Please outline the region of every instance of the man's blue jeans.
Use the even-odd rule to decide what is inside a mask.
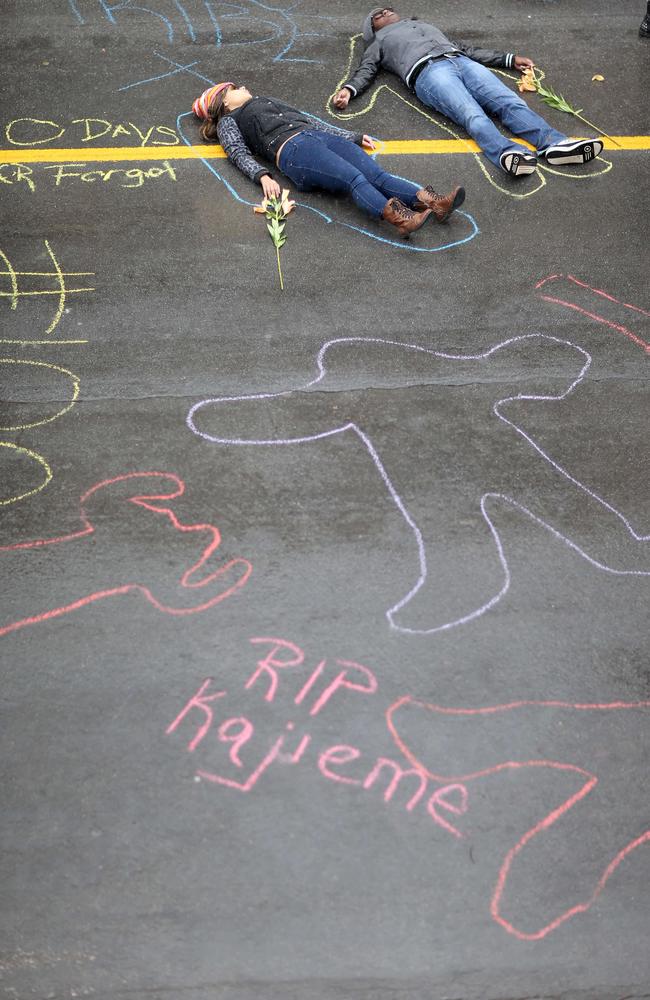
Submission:
[[[278,165],[280,170],[292,181],[296,188],[302,191],[321,189],[337,194],[350,194],[357,205],[364,211],[377,218],[381,217],[388,199],[396,197],[408,206],[413,207],[417,193],[423,186],[383,171],[374,160],[352,141],[343,137],[316,130],[305,130],[287,141],[282,149]]]
[[[486,112],[498,118],[512,133],[525,139],[541,152],[550,145],[566,140],[567,136],[554,129],[540,116],[530,109],[526,103],[487,68],[463,55],[450,57],[442,57],[430,60],[420,72],[415,83],[415,93],[423,104],[438,111],[463,127],[492,162],[498,165],[501,154],[507,150],[529,151],[500,133]]]

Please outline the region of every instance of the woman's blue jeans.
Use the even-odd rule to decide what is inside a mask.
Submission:
[[[320,189],[336,194],[350,194],[359,208],[377,218],[381,217],[388,199],[396,197],[410,207],[414,205],[416,195],[422,186],[383,171],[371,157],[352,141],[343,137],[315,130],[305,130],[287,141],[281,151],[278,166],[299,191]]]
[[[501,154],[507,150],[528,151],[501,134],[486,113],[496,116],[513,134],[524,138],[541,152],[550,145],[566,140],[567,136],[554,129],[540,116],[530,109],[526,103],[487,68],[463,55],[432,59],[419,73],[415,86],[416,95],[422,103],[440,112],[464,128],[492,162],[498,165]]]

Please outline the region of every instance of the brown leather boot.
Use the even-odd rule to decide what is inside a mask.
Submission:
[[[439,223],[445,222],[456,208],[463,204],[465,198],[465,189],[459,185],[445,195],[438,194],[430,185],[417,192],[417,199],[414,207],[417,212],[428,209],[432,211]]]
[[[410,209],[397,198],[392,198],[386,204],[382,216],[386,221],[394,225],[400,232],[404,239],[409,239],[410,235],[421,227],[432,213],[432,210],[425,207],[423,210],[417,212]]]

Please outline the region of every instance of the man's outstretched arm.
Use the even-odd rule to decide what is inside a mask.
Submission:
[[[334,95],[333,102],[336,108],[343,109],[348,105],[350,99],[354,98],[367,89],[374,80],[381,67],[381,52],[377,42],[373,42],[367,49],[357,70],[346,84]]]
[[[491,68],[515,69],[522,71],[527,68],[533,67],[534,63],[531,59],[508,52],[504,52],[473,46],[463,42],[454,42],[458,49],[469,58]]]

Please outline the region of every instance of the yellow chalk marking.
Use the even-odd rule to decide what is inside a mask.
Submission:
[[[15,310],[17,306],[18,287],[17,276],[15,271],[9,260],[0,248],[0,257],[5,263],[7,267],[7,271],[2,273],[9,275],[11,281],[12,291],[11,296],[12,300],[10,309]]]
[[[7,431],[23,430],[44,425],[57,419],[69,411],[75,404],[79,396],[80,382],[80,377],[65,368],[46,362],[13,359],[11,358],[0,358],[0,364],[9,364],[26,365],[47,368],[61,373],[67,376],[72,380],[73,386],[73,391],[72,398],[65,406],[58,410],[55,414],[43,419],[26,424],[10,425],[0,426],[0,430]]]
[[[23,291],[16,293],[21,297],[27,297],[41,295],[54,295],[61,296],[62,292],[58,289],[54,289],[52,290],[39,290]],[[89,287],[85,287],[81,288],[68,288],[64,290],[67,292],[74,292],[93,291],[96,289]],[[0,296],[15,298],[15,294],[12,292],[0,292]],[[47,333],[52,332],[48,328]],[[55,277],[57,275],[49,275]]]
[[[0,338],[0,344],[42,345],[52,345],[56,346],[65,345],[87,344],[89,341],[86,339],[70,339],[72,340],[63,339],[31,340]]]
[[[25,271],[15,272],[12,267],[11,270],[5,271],[0,271],[0,276],[14,274],[18,273],[22,276],[33,276],[52,277],[54,272],[32,271]],[[65,276],[81,276],[94,275],[95,272],[60,272]],[[0,255],[4,256],[0,250]]]
[[[43,241],[53,266],[54,271],[17,271],[5,253],[0,248],[0,261],[4,263],[6,270],[0,270],[0,277],[10,278],[11,291],[0,291],[0,296],[11,299],[11,308],[16,309],[19,298],[26,296],[55,295],[59,300],[56,312],[46,332],[46,336],[50,335],[57,326],[63,314],[67,294],[73,292],[94,291],[92,287],[66,288],[65,277],[94,275],[94,272],[63,272],[47,239]],[[0,426],[1,431],[20,431],[42,426],[58,419],[74,407],[79,397],[80,377],[66,368],[47,362],[33,361],[11,358],[0,358],[0,364],[27,365],[49,369],[69,377],[73,386],[71,399],[52,415],[29,423]],[[32,459],[44,469],[44,480],[37,486],[18,495],[0,499],[0,506],[16,503],[39,492],[46,487],[53,477],[52,469],[43,456],[28,449],[6,441],[0,441],[0,447],[11,449]],[[51,278],[57,287],[53,289],[21,291],[18,280],[23,277]],[[36,339],[32,340],[1,338],[0,343],[28,345],[63,344],[84,344],[89,342],[85,339],[55,340],[49,339]]]
[[[0,276],[9,276],[11,285],[11,291],[0,291],[0,297],[11,298],[11,309],[16,310],[18,297],[28,297],[42,295],[56,295],[59,299],[57,309],[50,325],[45,332],[46,336],[52,333],[58,324],[63,314],[67,293],[94,291],[93,287],[67,288],[64,279],[69,276],[82,276],[93,275],[95,272],[63,272],[48,241],[44,240],[45,245],[55,270],[51,272],[33,271],[16,271],[4,252],[0,248],[0,260],[4,261],[7,269],[0,272]],[[53,290],[38,290],[20,291],[18,284],[18,277],[33,276],[48,277],[54,279],[58,287]]]
[[[46,336],[50,335],[53,330],[57,325],[62,315],[65,302],[66,292],[65,283],[61,269],[47,240],[44,240],[46,248],[56,270],[56,276],[58,280],[60,292],[59,303],[55,317],[46,331]]]
[[[52,478],[52,471],[46,460],[40,455],[28,449],[9,442],[0,442],[0,447],[9,448],[28,456],[40,464],[45,471],[45,477],[42,483],[32,489],[21,494],[3,499],[0,499],[0,505],[8,505],[19,501],[37,493],[43,489],[49,483]]]

